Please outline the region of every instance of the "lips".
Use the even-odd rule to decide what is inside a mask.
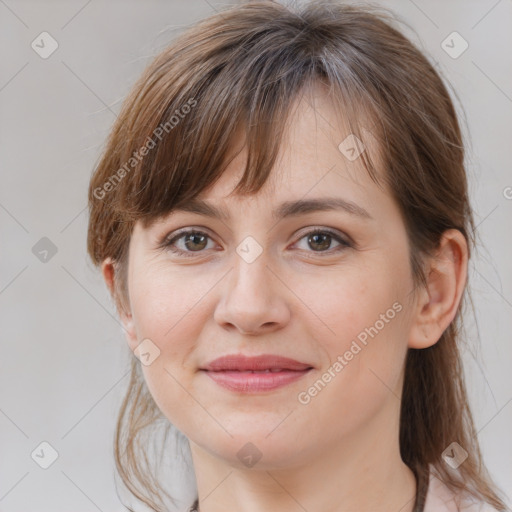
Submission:
[[[313,366],[288,358],[274,355],[247,356],[235,354],[221,357],[214,360],[207,364],[203,369],[209,371],[229,371],[276,372],[280,370],[299,371],[307,370]]]
[[[257,393],[271,391],[291,383],[301,378],[310,372],[313,368],[312,366],[292,359],[274,355],[264,355],[253,357],[249,357],[241,355],[229,355],[213,360],[201,369],[218,385],[231,391],[243,393]]]

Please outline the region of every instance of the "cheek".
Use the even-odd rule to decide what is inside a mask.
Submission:
[[[409,322],[408,309],[405,301],[410,286],[407,263],[401,264],[397,258],[390,257],[356,268],[347,267],[315,280],[301,278],[297,283],[297,293],[315,314],[308,313],[308,318],[318,326],[311,334],[326,353],[326,361],[322,374],[317,373],[315,380],[306,384],[316,387],[311,391],[317,412],[331,416],[334,410],[339,417],[348,418],[356,424],[367,416],[373,414],[392,393],[399,395],[403,363],[407,348]]]
[[[141,365],[145,380],[152,397],[160,409],[178,429],[189,429],[190,425],[185,423],[189,417],[200,416],[201,412],[187,390],[193,389],[194,368],[189,368],[191,359],[189,355],[196,349],[196,343],[211,312],[207,311],[207,295],[218,280],[217,276],[206,275],[193,279],[191,274],[179,273],[159,265],[146,264],[139,266],[145,270],[133,274],[130,284],[130,300],[136,336],[139,344],[142,340],[148,339],[158,347],[159,355],[147,366]],[[177,411],[186,409],[191,414],[185,415]]]
[[[368,309],[362,314],[356,312],[352,315],[339,315],[335,328],[339,334],[334,340],[332,336],[323,339],[329,362],[300,388],[301,393],[297,398],[299,417],[307,425],[311,425],[311,418],[315,418],[314,424],[321,428],[315,433],[322,439],[339,439],[358,431],[386,410],[399,406],[400,389],[402,378],[402,367],[407,348],[404,325],[400,317],[404,310],[397,313],[394,309],[389,309],[388,324],[384,323]],[[386,314],[387,308],[375,307],[374,312]],[[312,426],[307,430],[312,434]]]
[[[145,271],[138,274],[133,280],[130,290],[133,317],[138,339],[149,338],[157,341],[161,350],[178,351],[182,341],[189,343],[201,329],[201,322],[198,318],[204,314],[204,299],[215,284],[216,280],[214,276],[206,274],[196,278],[189,272],[178,272],[162,265],[146,266]]]
[[[319,273],[315,276],[307,275],[294,276],[294,292],[303,300],[305,311],[299,315],[307,315],[309,327],[317,326],[318,340],[328,351],[331,359],[349,348],[352,341],[358,339],[364,343],[365,339],[370,339],[370,332],[376,335],[375,328],[381,338],[388,338],[390,342],[396,338],[399,331],[396,319],[403,315],[404,305],[402,304],[407,288],[407,277],[399,269],[399,264],[386,265],[382,260],[356,266],[347,265],[331,271]]]

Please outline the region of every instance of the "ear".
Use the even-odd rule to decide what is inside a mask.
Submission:
[[[104,260],[101,266],[102,274],[112,297],[116,305],[118,314],[122,323],[126,338],[133,352],[138,343],[132,315],[128,308],[124,305],[118,293],[119,286],[116,286],[116,266],[114,261],[109,257]]]
[[[460,231],[455,229],[450,229],[443,233],[435,256],[429,260],[429,265],[427,281],[427,289],[423,288],[418,295],[417,303],[409,340],[409,347],[419,349],[434,345],[455,317],[463,293],[467,278],[468,256],[468,251],[466,239]]]

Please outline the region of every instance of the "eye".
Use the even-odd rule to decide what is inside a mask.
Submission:
[[[177,254],[187,256],[192,256],[194,255],[189,253],[198,253],[207,247],[208,243],[209,235],[201,231],[189,229],[182,231],[173,237],[164,241],[162,245],[163,247],[168,249]],[[181,242],[181,247],[177,247],[177,242]]]
[[[308,252],[325,253],[331,254],[339,252],[347,248],[352,246],[350,243],[335,232],[324,229],[316,229],[309,232],[299,240],[299,242],[305,239],[307,246],[313,248],[314,250]],[[334,239],[339,245],[333,249],[329,250]]]
[[[198,254],[211,247],[208,247],[208,242],[212,238],[206,233],[193,228],[181,231],[171,238],[167,238],[159,245],[163,249],[168,249],[172,252],[178,255],[188,257],[193,257],[195,252]],[[308,232],[303,236],[299,240],[296,244],[305,239],[307,245],[314,249],[307,252],[324,253],[330,254],[337,253],[349,247],[352,247],[351,243],[335,232],[330,230],[318,228]],[[332,250],[331,247],[333,239],[339,245]],[[301,250],[308,250],[302,248]]]

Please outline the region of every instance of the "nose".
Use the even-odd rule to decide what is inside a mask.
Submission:
[[[254,335],[268,333],[283,328],[290,319],[290,311],[287,297],[290,293],[274,270],[269,267],[267,259],[264,252],[256,260],[249,263],[242,258],[237,256],[233,267],[224,281],[221,290],[221,297],[215,309],[214,316],[215,321],[225,329],[237,329],[240,333]]]

